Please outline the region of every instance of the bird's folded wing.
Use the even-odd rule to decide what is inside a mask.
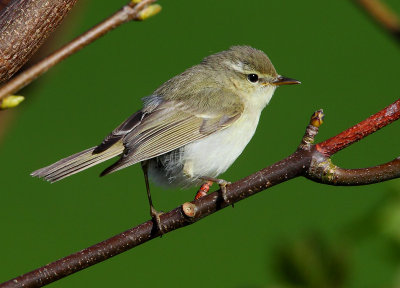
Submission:
[[[102,175],[108,174],[141,161],[156,157],[174,150],[185,145],[205,137],[217,131],[219,131],[229,126],[239,118],[243,110],[243,106],[235,103],[234,107],[224,107],[224,103],[219,107],[213,107],[212,112],[195,113],[192,108],[173,101],[165,101],[159,105],[148,114],[142,111],[141,119],[136,117],[137,123],[133,123],[134,115],[118,127],[118,133],[112,132],[116,135],[118,134],[122,136],[120,127],[133,127],[121,139],[125,147],[124,155],[115,164],[103,171]],[[128,125],[128,121],[132,122]],[[231,105],[227,102],[226,105]]]

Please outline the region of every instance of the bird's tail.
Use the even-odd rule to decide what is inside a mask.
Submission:
[[[31,176],[42,178],[52,183],[62,179],[98,164],[103,162],[120,154],[123,152],[124,148],[123,144],[121,142],[117,142],[117,143],[101,153],[93,154],[93,152],[96,147],[93,147],[70,156],[66,158],[62,159],[55,163],[49,166],[42,168],[31,173]]]

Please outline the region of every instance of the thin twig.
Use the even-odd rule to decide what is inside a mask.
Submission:
[[[389,33],[395,38],[399,44],[400,42],[400,22],[396,14],[392,12],[390,8],[379,0],[354,0],[354,2],[364,9],[364,11],[376,21],[376,23],[380,25],[383,29]]]
[[[155,2],[157,0],[143,0],[137,4],[130,2],[108,18],[73,40],[36,64],[21,73],[0,88],[0,100],[5,97],[16,92],[44,73],[49,69],[69,56],[73,54],[102,36],[108,32],[123,24],[132,20],[142,20],[138,17],[140,12],[144,10],[148,5]]]
[[[337,174],[332,177],[329,170],[324,170],[326,163],[330,164],[330,159],[317,150],[316,146],[322,144],[313,145],[314,138],[318,132],[318,128],[322,123],[323,115],[322,110],[318,110],[312,117],[298,149],[290,156],[239,181],[227,186],[225,202],[220,190],[194,201],[185,203],[160,217],[162,229],[164,234],[191,224],[224,208],[268,188],[299,176],[304,176],[314,181],[328,184],[353,185],[369,184],[394,178],[400,176],[400,160],[398,159],[386,164],[371,168],[349,170],[336,167]],[[0,288],[21,287],[41,287],[62,278],[119,254],[161,235],[152,221],[148,221],[140,225],[102,242],[4,283],[0,284]],[[350,138],[359,140],[356,135],[362,135],[363,138],[394,121],[392,117],[397,111],[392,110],[390,114],[386,108],[380,112],[348,130],[353,134]],[[337,144],[342,142],[342,133],[337,136],[323,142],[325,151],[337,152]],[[348,141],[342,148],[346,147],[356,141]],[[366,131],[362,131],[366,127],[371,127]],[[362,176],[357,179],[357,172]],[[383,117],[373,117],[379,114]],[[389,178],[385,173],[391,173]],[[368,120],[368,125],[364,122]]]
[[[384,109],[375,114],[371,116],[367,119],[363,121],[333,137],[316,145],[316,148],[319,152],[328,157],[334,154],[348,146],[364,138],[368,135],[378,130],[399,119],[400,115],[400,99],[399,99]]]
[[[382,182],[400,177],[400,156],[390,162],[380,165],[374,167],[358,169],[343,169],[333,164],[330,159],[324,161],[320,161],[314,165],[311,165],[312,169],[309,172],[307,178],[320,183],[338,186],[352,186],[365,185]]]
[[[43,43],[46,39],[62,21],[75,4],[77,0],[34,0],[17,0],[11,2],[8,6],[0,11],[0,82],[4,82],[13,76],[31,57]]]

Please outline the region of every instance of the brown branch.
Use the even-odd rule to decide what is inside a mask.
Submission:
[[[400,22],[396,14],[392,12],[390,8],[379,0],[356,0],[354,1],[358,6],[362,7],[366,14],[373,18],[378,25],[379,25],[386,31],[390,34],[400,43]]]
[[[49,69],[69,56],[73,54],[99,38],[108,32],[114,29],[124,23],[134,20],[138,21],[143,20],[140,16],[140,13],[150,4],[157,0],[143,0],[137,4],[130,2],[108,18],[73,40],[36,64],[21,73],[0,88],[0,100],[7,96],[16,92],[30,83]],[[0,54],[1,52],[1,45],[0,47]],[[0,73],[1,71],[1,65],[0,67]]]
[[[311,159],[295,154],[273,165],[230,185],[227,190],[229,197],[229,203],[223,201],[220,191],[215,192],[193,202],[184,203],[183,207],[178,207],[171,211],[161,215],[162,226],[164,234],[191,224],[228,206],[267,188],[301,175],[303,165],[308,165]],[[1,288],[10,287],[41,287],[62,278],[112,257],[146,242],[160,235],[152,221],[148,221],[100,243],[42,267],[26,274],[4,283],[0,285]],[[290,166],[290,173],[286,172]],[[193,216],[191,217],[186,216],[187,213]]]
[[[0,11],[0,83],[6,81],[20,69],[31,57],[47,38],[62,21],[75,4],[77,0],[55,0],[51,1],[47,0],[20,0],[12,2],[5,8]]]
[[[307,175],[307,178],[320,183],[339,186],[354,186],[371,184],[385,181],[400,177],[400,156],[392,161],[384,164],[373,167],[360,169],[344,169],[334,165],[330,159],[320,159],[316,161],[316,163],[311,165],[311,168]]]
[[[161,215],[162,226],[164,234],[191,224],[228,206],[257,193],[267,188],[301,175],[303,170],[302,166],[308,166],[311,159],[310,157],[304,157],[303,153],[296,153],[283,160],[254,174],[228,186],[227,192],[229,199],[229,203],[223,201],[220,191],[215,192],[197,200],[183,205],[183,209],[179,207],[167,213]],[[160,235],[152,221],[148,221],[140,225],[111,238],[86,249],[49,264],[43,267],[4,283],[0,285],[1,288],[10,287],[41,287],[52,282],[105,260],[130,249],[146,242]],[[186,216],[187,213],[193,216],[191,217]]]
[[[316,182],[337,185],[358,185],[374,183],[394,178],[400,176],[400,162],[399,158],[389,163],[372,168],[347,170],[336,167],[336,171],[333,178],[329,168],[330,159],[318,151],[317,146],[324,147],[325,151],[337,151],[338,143],[342,143],[343,133],[319,144],[313,146],[314,138],[318,132],[318,127],[322,124],[323,114],[321,109],[313,114],[304,136],[297,150],[290,156],[239,181],[227,186],[227,202],[223,200],[220,190],[194,201],[185,203],[171,211],[161,215],[161,225],[165,233],[187,226],[226,207],[268,188],[299,176],[304,176]],[[151,220],[102,242],[4,283],[0,284],[0,288],[11,287],[41,287],[62,278],[119,254],[161,235]],[[346,135],[353,134],[351,139],[361,139],[394,121],[392,117],[397,111],[385,109],[348,130]],[[343,148],[355,142],[348,140]],[[367,134],[362,130],[368,126]],[[382,117],[373,117],[380,114]]]

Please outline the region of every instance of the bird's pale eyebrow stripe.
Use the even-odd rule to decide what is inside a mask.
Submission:
[[[224,62],[229,66],[236,71],[240,72],[241,73],[245,73],[244,68],[243,70],[243,66],[244,66],[242,62],[236,62],[236,63],[229,61]]]

